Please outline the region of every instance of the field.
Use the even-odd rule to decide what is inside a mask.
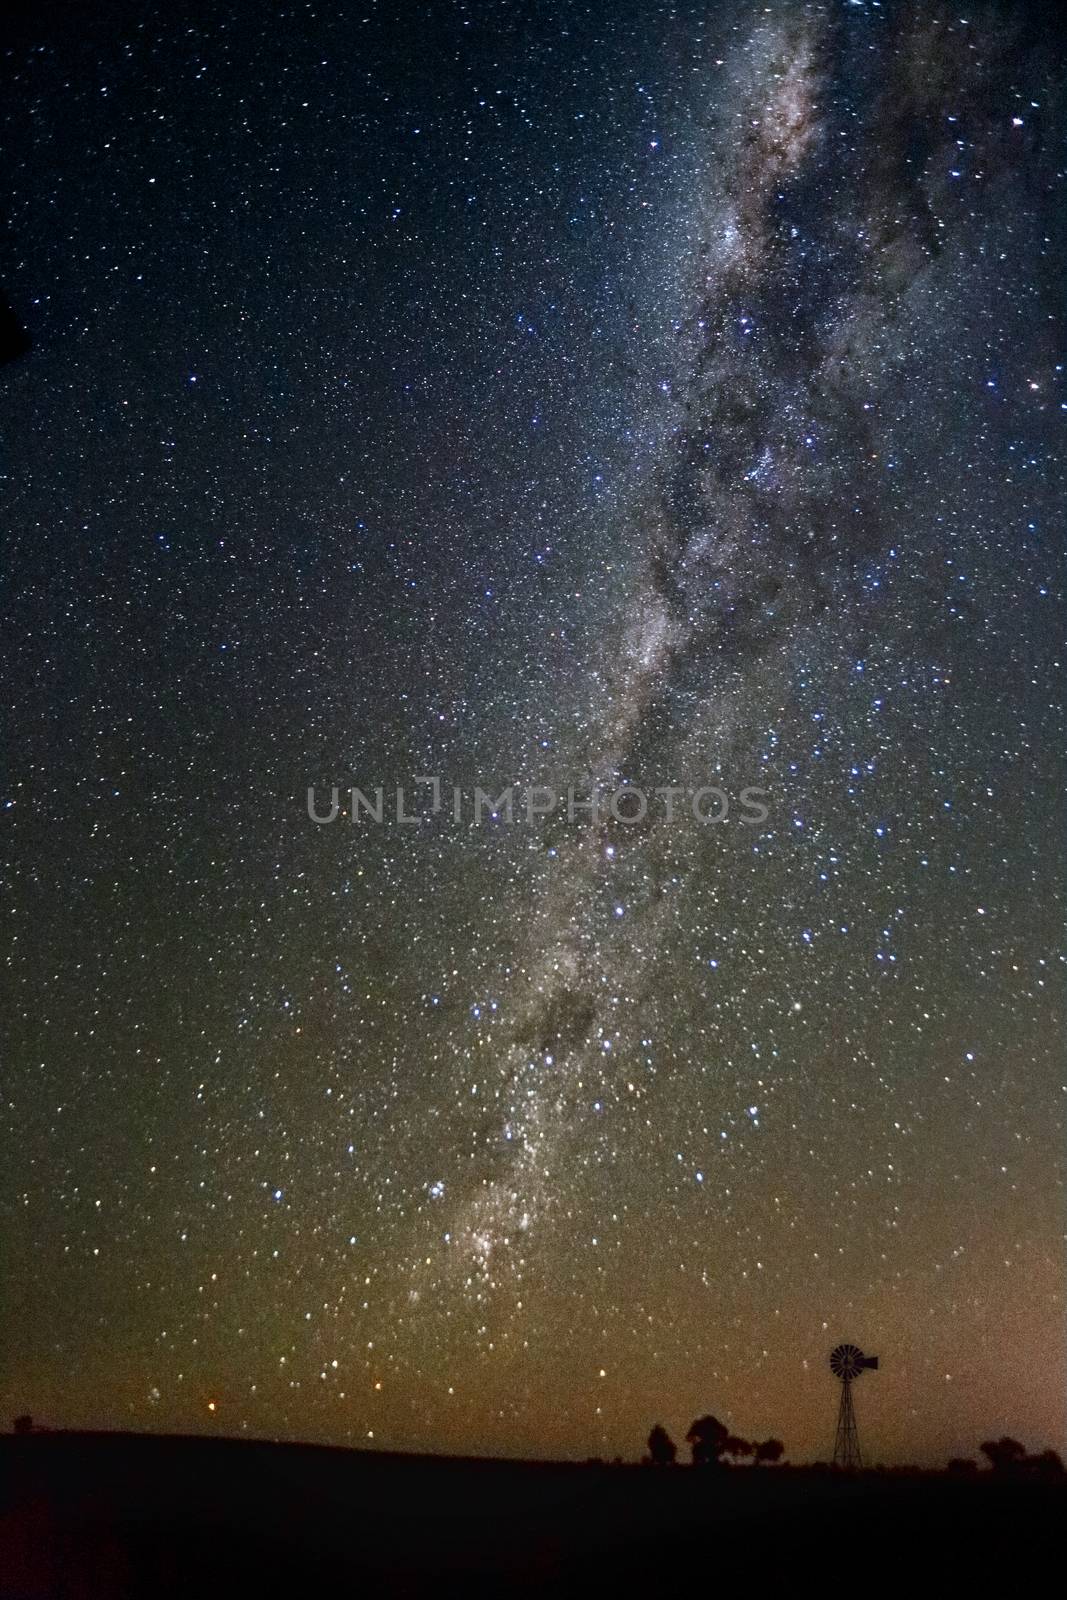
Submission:
[[[712,1471],[403,1457],[305,1446],[195,1438],[53,1433],[0,1439],[0,1592],[6,1597],[79,1597],[361,1594],[623,1594],[744,1584],[757,1592],[801,1578],[858,1589],[890,1579],[910,1592],[936,1582],[1022,1583],[1059,1568],[1067,1493],[1062,1485],[932,1474],[869,1473],[850,1478],[808,1469],[771,1468]]]

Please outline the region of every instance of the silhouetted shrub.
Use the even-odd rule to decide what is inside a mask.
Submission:
[[[660,1424],[656,1424],[651,1430],[648,1440],[648,1459],[651,1464],[657,1466],[666,1466],[675,1464],[677,1448],[664,1428]]]

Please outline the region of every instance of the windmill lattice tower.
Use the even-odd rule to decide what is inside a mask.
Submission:
[[[859,1470],[863,1466],[851,1389],[854,1381],[866,1370],[877,1370],[879,1363],[878,1357],[865,1356],[856,1345],[844,1343],[834,1348],[829,1357],[831,1371],[841,1384],[841,1395],[838,1413],[832,1464],[846,1470]]]

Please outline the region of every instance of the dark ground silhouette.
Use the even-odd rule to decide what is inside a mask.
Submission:
[[[713,1592],[726,1583],[760,1590],[800,1579],[828,1583],[844,1562],[853,1591],[891,1581],[912,1593],[934,1585],[1045,1583],[1060,1566],[1067,1495],[1062,1479],[1008,1471],[843,1474],[784,1466],[700,1471],[689,1468],[515,1463],[394,1456],[316,1447],[196,1438],[35,1433],[0,1437],[0,1594],[26,1600],[129,1597],[379,1595],[593,1595]]]

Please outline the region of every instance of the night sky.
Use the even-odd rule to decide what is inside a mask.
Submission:
[[[4,60],[1,283],[33,346],[0,372],[3,515],[3,983],[0,1416],[28,1410],[46,1424],[301,1438],[389,1449],[636,1458],[657,1419],[676,1436],[709,1410],[749,1437],[778,1433],[794,1461],[828,1456],[838,1395],[825,1358],[845,1338],[882,1358],[855,1394],[864,1449],[873,1460],[940,1462],[1007,1431],[1034,1448],[1063,1445],[1063,568],[1063,48],[1033,8],[885,4],[513,3],[195,5],[26,8]],[[452,815],[452,791],[721,787],[730,813],[718,824],[655,804],[641,821]],[[385,790],[384,820],[312,822],[334,786]],[[433,814],[414,776],[439,776],[446,802]],[[744,786],[766,790],[762,823],[739,808]]]

